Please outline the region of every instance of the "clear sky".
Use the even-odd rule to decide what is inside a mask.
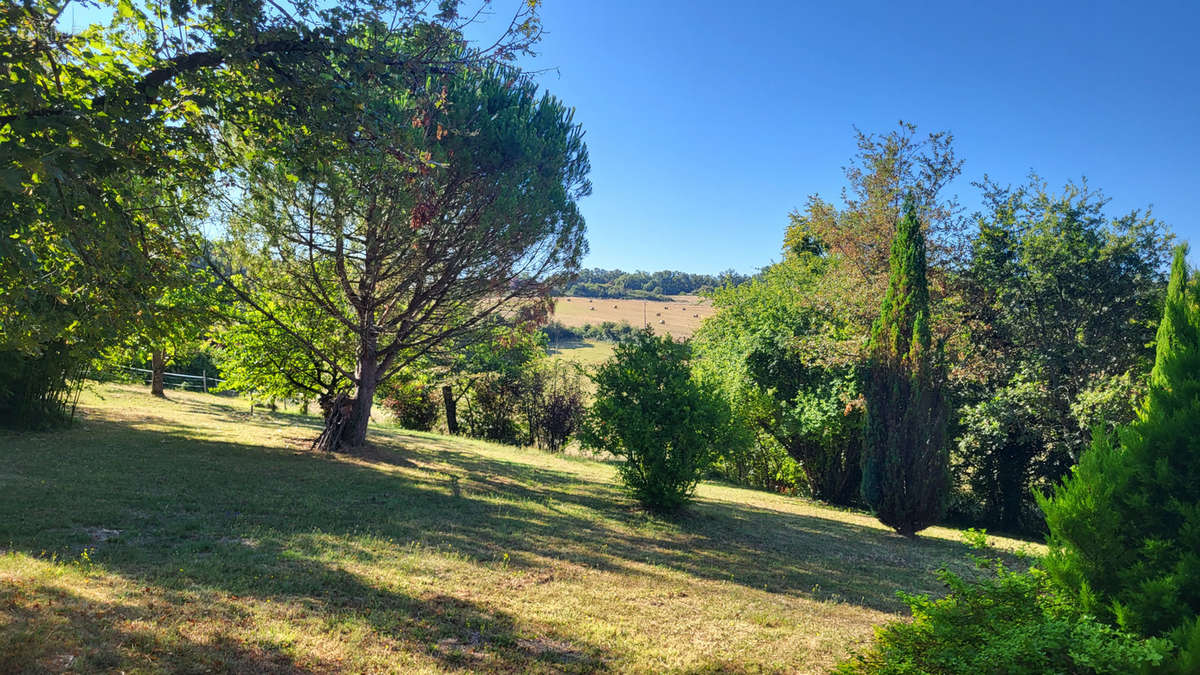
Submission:
[[[1019,182],[1034,168],[1055,187],[1082,176],[1110,197],[1112,214],[1148,205],[1183,238],[1200,248],[1200,2],[828,2],[677,0],[546,0],[542,10],[546,34],[530,67],[556,69],[541,76],[544,86],[573,107],[587,134],[595,193],[583,202],[591,247],[586,266],[716,272],[730,267],[748,273],[777,258],[788,213],[814,193],[836,199],[844,182],[841,170],[855,152],[853,127],[886,133],[901,119],[919,124],[922,131],[953,131],[965,177],[951,188],[969,208],[978,202],[971,182],[986,172],[1000,182]],[[497,0],[492,28],[506,15],[505,2]]]

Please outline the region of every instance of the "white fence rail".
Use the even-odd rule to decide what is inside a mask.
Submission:
[[[210,377],[205,373],[201,375],[193,375],[168,372],[164,372],[164,386],[173,386],[180,389],[194,388],[199,391],[208,392],[210,386],[215,386],[225,381],[214,377]],[[153,374],[153,370],[126,366],[117,366],[127,371],[145,374],[147,383]],[[167,378],[178,378],[180,382],[169,383]]]

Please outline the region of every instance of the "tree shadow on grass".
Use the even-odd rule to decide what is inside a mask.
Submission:
[[[243,443],[196,440],[196,429],[158,418],[139,423],[88,418],[80,427],[60,434],[0,437],[11,449],[0,462],[0,476],[15,476],[0,494],[0,543],[35,556],[54,550],[69,558],[94,545],[96,562],[134,582],[176,593],[195,586],[212,592],[310,606],[316,614],[353,616],[381,639],[393,639],[450,667],[489,669],[597,669],[609,659],[603,648],[538,627],[521,626],[520,619],[449,594],[415,598],[372,585],[325,560],[371,561],[399,555],[404,545],[416,545],[464,556],[479,564],[513,566],[514,573],[544,569],[559,560],[620,575],[661,575],[665,570],[791,595],[844,602],[896,614],[905,610],[894,591],[937,593],[942,590],[928,571],[963,556],[963,545],[936,539],[907,540],[882,530],[825,517],[787,513],[730,502],[701,500],[672,524],[652,519],[633,507],[617,485],[527,463],[490,458],[458,447],[453,441],[423,439],[397,451],[404,462],[388,461],[388,440],[378,439],[380,459],[342,458]],[[394,547],[362,544],[363,538],[395,542]],[[97,545],[95,531],[116,533]]]
[[[314,430],[317,434],[323,428],[323,419],[318,415],[307,415],[279,410],[272,410],[263,406],[256,406],[253,411],[236,409],[230,405],[207,405],[192,399],[181,399],[175,400],[167,399],[187,412],[214,417],[222,421],[237,423],[259,423],[266,421],[278,425],[296,426]],[[221,400],[214,403],[223,403]]]
[[[568,557],[576,562],[611,571],[625,570],[629,561],[670,567],[701,578],[729,581],[769,591],[797,593],[850,602],[881,611],[905,611],[906,605],[895,596],[896,589],[941,591],[931,572],[941,566],[969,569],[965,544],[934,538],[906,539],[886,530],[819,516],[798,514],[721,501],[699,499],[667,524],[643,533],[655,520],[630,502],[618,485],[588,480],[577,475],[517,462],[501,461],[456,448],[451,441],[441,440],[425,444],[436,450],[431,455],[462,473],[460,484],[467,495],[495,495],[547,505],[568,504],[603,515],[600,528],[596,519],[579,519],[564,515],[550,528],[528,527],[530,534],[556,536],[561,541],[579,544]],[[603,554],[586,544],[604,542]],[[537,547],[522,547],[517,541],[515,547],[536,554]],[[1012,563],[1015,556],[999,554]]]
[[[310,562],[289,565],[295,587],[319,587],[320,591],[297,594],[252,591],[240,596],[190,583],[186,590],[137,578],[137,584],[151,583],[135,595],[123,594],[121,600],[91,598],[36,577],[21,584],[0,586],[0,600],[8,617],[0,632],[0,672],[136,669],[175,672],[297,673],[342,671],[364,666],[387,667],[396,663],[356,664],[352,655],[335,656],[337,649],[318,648],[319,656],[303,648],[307,632],[318,632],[321,625],[333,622],[349,633],[366,626],[373,640],[415,662],[411,667],[435,665],[449,669],[525,672],[594,672],[606,669],[604,650],[545,631],[526,637],[513,616],[451,595],[433,594],[416,598],[370,586],[354,575]],[[293,620],[287,631],[263,630],[244,635],[250,612],[237,601],[247,599],[280,604]],[[111,579],[89,581],[91,590]]]
[[[906,540],[882,530],[825,518],[701,500],[672,524],[657,523],[635,508],[616,485],[589,481],[573,474],[452,449],[449,441],[434,445],[435,451],[405,450],[405,463],[452,465],[460,480],[454,481],[439,469],[391,475],[332,456],[286,454],[277,448],[187,440],[190,450],[184,455],[162,451],[169,433],[136,431],[119,425],[99,433],[129,438],[128,447],[146,449],[121,455],[134,465],[122,467],[110,460],[102,470],[114,481],[77,485],[71,490],[84,501],[69,513],[119,520],[126,517],[113,511],[123,504],[140,504],[131,531],[152,532],[141,543],[169,558],[178,550],[241,528],[265,529],[284,537],[315,530],[331,533],[373,532],[398,540],[444,545],[486,563],[508,554],[512,564],[538,565],[540,558],[552,556],[610,572],[629,572],[634,565],[663,565],[701,578],[729,581],[757,588],[840,599],[883,611],[902,611],[895,589],[938,590],[934,581],[919,574],[962,556],[964,546],[938,539]],[[146,520],[147,509],[163,516]],[[122,528],[97,521],[89,526]],[[143,485],[129,484],[141,476]]]
[[[163,623],[188,620],[164,615],[141,600],[134,602],[103,601],[45,583],[28,581],[18,588],[14,585],[0,586],[0,604],[5,608],[6,622],[0,630],[0,672],[115,672],[130,669],[172,672],[226,672],[271,673],[333,672],[337,664],[308,656],[298,661],[285,647],[264,642],[248,644],[231,636],[228,630],[213,630],[203,637],[189,636],[179,624],[164,628]],[[222,607],[209,607],[212,614],[221,614]]]
[[[553,355],[558,354],[575,349],[585,349],[595,347],[592,344],[584,340],[573,340],[562,339],[554,341],[552,345],[546,349],[547,355]]]

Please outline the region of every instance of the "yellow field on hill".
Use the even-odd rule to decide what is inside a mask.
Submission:
[[[643,325],[643,319],[658,334],[670,334],[677,338],[690,338],[704,319],[713,314],[714,310],[709,300],[700,296],[673,296],[667,301],[591,298],[571,296],[557,298],[553,318],[569,328],[589,324],[598,324],[605,321],[628,322],[636,328]]]

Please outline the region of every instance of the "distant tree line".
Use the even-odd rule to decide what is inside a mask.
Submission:
[[[731,269],[717,275],[699,274],[665,270],[652,273],[641,271],[631,272],[594,268],[581,270],[576,278],[558,294],[562,295],[588,297],[660,300],[666,296],[700,294],[727,286],[736,286],[750,280],[753,276],[740,274]]]

